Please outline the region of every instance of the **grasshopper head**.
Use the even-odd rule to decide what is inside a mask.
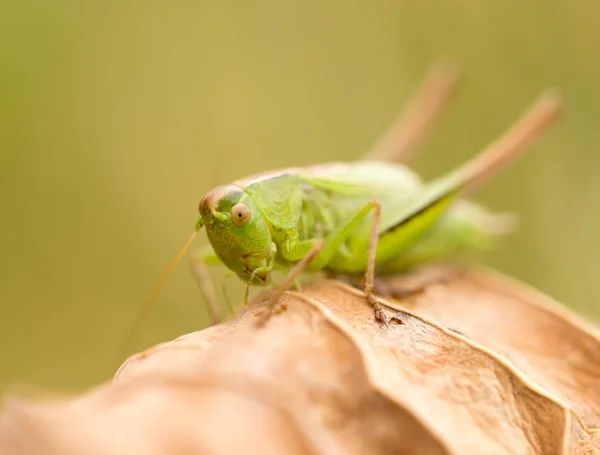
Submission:
[[[205,225],[209,240],[216,254],[225,265],[243,279],[248,281],[255,270],[262,267],[268,267],[272,265],[275,254],[275,246],[272,242],[268,225],[263,215],[251,198],[239,187],[235,185],[228,185],[218,187],[209,192],[200,202],[199,211],[201,216],[197,226]],[[269,271],[255,273],[254,284],[267,284],[269,279]]]

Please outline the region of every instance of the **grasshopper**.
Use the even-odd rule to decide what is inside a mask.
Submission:
[[[553,92],[544,93],[512,128],[486,149],[462,166],[430,182],[423,182],[409,167],[391,162],[400,148],[405,155],[418,141],[447,97],[447,90],[442,90],[431,100],[431,89],[412,103],[411,114],[398,120],[367,160],[349,163],[331,163],[308,167],[272,171],[240,179],[209,191],[199,202],[199,217],[192,235],[170,266],[158,286],[162,285],[175,265],[181,258],[197,232],[204,228],[214,252],[202,259],[202,263],[221,263],[247,283],[244,304],[247,305],[250,286],[264,286],[270,283],[272,271],[279,269],[289,273],[271,296],[270,310],[274,310],[283,294],[303,271],[322,271],[352,276],[364,276],[365,301],[373,308],[375,320],[386,325],[385,316],[374,294],[374,275],[401,273],[414,266],[459,252],[468,252],[486,248],[500,234],[490,222],[490,212],[464,199],[521,154],[557,117],[561,107],[559,96]]]

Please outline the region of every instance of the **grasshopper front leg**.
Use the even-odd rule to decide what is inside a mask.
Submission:
[[[206,305],[211,321],[211,326],[221,322],[222,318],[215,290],[208,272],[207,265],[221,264],[221,262],[211,249],[207,247],[191,257],[190,266],[193,275],[197,283]]]
[[[285,278],[284,282],[279,285],[271,296],[269,307],[259,322],[259,325],[264,324],[272,314],[276,312],[275,309],[284,293],[292,286],[299,276],[315,259],[322,250],[324,245],[322,241],[318,240],[311,241],[313,246],[309,253],[302,258],[292,269]]]
[[[299,241],[295,232],[289,235],[288,239],[284,242],[280,251],[284,258],[291,261],[298,261],[282,283],[271,297],[270,309],[261,320],[263,324],[272,313],[284,292],[288,289],[301,272],[307,269],[320,270],[326,267],[335,255],[340,254],[340,249],[345,242],[355,231],[369,213],[374,212],[374,217],[370,237],[368,258],[364,291],[368,302],[374,309],[375,318],[378,322],[385,323],[385,316],[379,304],[373,294],[375,263],[381,214],[381,205],[376,199],[364,205],[348,223],[324,242],[318,239],[312,239]]]
[[[380,306],[373,293],[376,256],[377,248],[379,240],[379,235],[381,216],[381,204],[376,200],[372,200],[360,209],[351,220],[330,239],[323,250],[313,263],[312,267],[317,268],[324,268],[339,251],[342,246],[369,213],[374,212],[369,242],[369,247],[364,289],[367,301],[373,308],[375,320],[384,324],[386,323],[385,316]]]

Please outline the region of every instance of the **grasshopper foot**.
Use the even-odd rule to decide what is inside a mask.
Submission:
[[[259,313],[254,315],[259,317],[258,326],[263,326],[270,318],[272,316],[287,310],[287,306],[284,302],[278,301],[270,302],[266,305],[266,309]]]
[[[277,314],[287,310],[287,306],[286,304],[282,302],[278,302],[278,303],[274,305],[271,309],[271,313],[273,314]]]
[[[376,298],[373,294],[368,292],[366,295],[367,301],[373,309],[374,313],[374,317],[377,322],[387,327],[387,323],[385,315],[381,306]]]

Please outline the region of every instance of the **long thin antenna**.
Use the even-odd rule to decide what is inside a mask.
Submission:
[[[457,67],[448,63],[437,65],[430,69],[428,74],[418,89],[385,133],[363,159],[373,159],[401,163],[406,163],[413,157],[419,146],[431,130],[443,109],[450,99],[458,82],[459,74]]]
[[[499,172],[514,161],[557,120],[562,110],[562,99],[558,91],[547,91],[542,94],[533,104],[527,112],[509,129],[483,152],[478,155],[458,170],[462,180],[466,182],[465,193],[470,194],[478,189]]]
[[[177,265],[192,242],[199,229],[198,227],[192,234],[180,251],[170,263],[154,286],[148,298],[139,311],[136,318],[133,323],[130,330],[122,344],[119,352],[121,358],[125,356],[134,336],[139,330],[146,318],[153,304],[159,296],[162,289]]]

